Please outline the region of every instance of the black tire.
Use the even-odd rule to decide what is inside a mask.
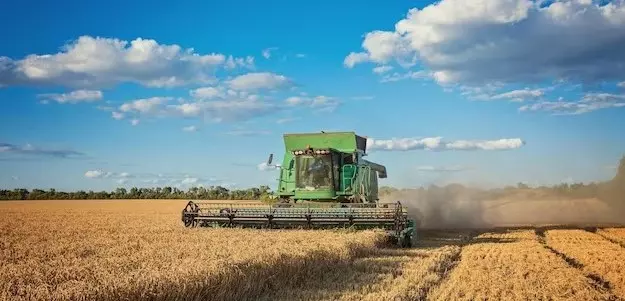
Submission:
[[[412,240],[410,236],[404,236],[401,240],[401,247],[404,248],[411,248],[412,246]]]

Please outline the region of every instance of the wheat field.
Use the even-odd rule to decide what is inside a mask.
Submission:
[[[378,231],[213,229],[185,228],[180,220],[180,212],[186,202],[178,200],[125,200],[77,201],[22,201],[0,202],[0,300],[502,300],[625,300],[625,279],[624,275],[625,249],[620,243],[625,237],[624,229],[600,229],[595,233],[582,230],[493,230],[470,234],[470,240],[459,239],[468,233],[442,232],[420,233],[420,244],[410,249],[398,249],[386,246],[383,233]]]

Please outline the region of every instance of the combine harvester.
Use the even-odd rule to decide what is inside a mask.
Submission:
[[[378,178],[387,178],[386,167],[363,159],[366,155],[366,139],[352,132],[322,132],[320,133],[284,134],[285,151],[281,165],[271,165],[274,154],[269,155],[268,165],[279,168],[280,174],[275,204],[215,203],[196,201],[189,201],[182,213],[182,221],[186,227],[206,226],[229,227],[241,226],[267,228],[303,228],[308,229],[327,228],[384,229],[399,247],[411,247],[416,237],[415,221],[408,218],[407,212],[400,202],[392,203],[378,203]]]

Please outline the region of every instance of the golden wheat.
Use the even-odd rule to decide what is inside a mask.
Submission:
[[[625,298],[625,256],[625,248],[609,241],[599,235],[581,230],[553,230],[545,232],[546,241],[549,246],[576,262],[582,265],[582,269],[596,279],[600,277],[599,281],[607,281],[611,285],[613,293],[621,298]]]
[[[384,237],[380,231],[332,231],[220,229],[189,229],[182,226],[179,213],[186,201],[174,200],[109,200],[104,201],[46,201],[0,202],[0,300],[200,300],[459,300],[472,299],[541,300],[601,300],[624,295],[625,249],[595,234],[582,231],[547,231],[544,241],[532,231],[512,231],[505,233],[484,233],[462,248],[447,238],[434,246],[411,249],[381,249]],[[623,236],[623,230],[607,229],[599,232],[613,240]],[[603,280],[611,282],[612,289],[607,291],[598,287]],[[583,263],[579,268],[573,260]]]
[[[457,267],[451,273],[446,281],[432,291],[427,299],[434,300],[567,300],[599,300],[607,298],[593,288],[579,271],[566,265],[562,260],[542,246],[533,231],[513,231],[506,233],[485,233],[474,238],[471,244],[464,247],[461,253],[461,260]]]
[[[323,276],[323,272],[341,264],[348,264],[354,258],[368,253],[382,242],[381,232],[367,231],[352,233],[333,231],[266,231],[235,229],[186,229],[180,223],[180,211],[185,202],[151,201],[118,201],[0,202],[0,300],[74,300],[78,299],[119,300],[149,299],[154,300],[183,300],[205,298],[213,300],[241,300],[254,299],[279,287],[294,287]]]
[[[600,229],[596,232],[600,235],[603,236],[612,241],[625,247],[625,228],[609,228],[605,229]]]
[[[429,290],[440,282],[444,272],[454,260],[461,248],[455,246],[444,246],[439,248],[425,249],[381,249],[363,258],[356,259],[352,265],[341,267],[331,270],[324,274],[322,279],[312,279],[305,290],[293,290],[276,292],[275,296],[271,296],[271,300],[364,300],[381,301],[420,300],[424,298]]]

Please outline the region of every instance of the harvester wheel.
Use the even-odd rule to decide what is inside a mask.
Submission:
[[[411,236],[406,235],[401,239],[401,243],[400,247],[405,248],[411,248],[412,246],[412,241]]]

